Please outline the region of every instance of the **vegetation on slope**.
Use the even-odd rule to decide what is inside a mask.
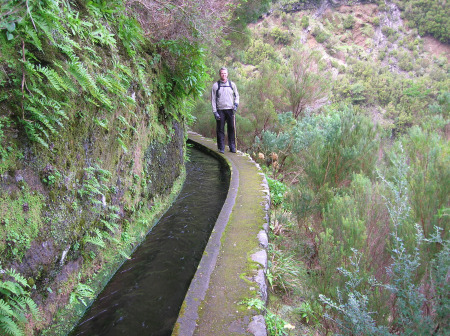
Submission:
[[[409,20],[407,25],[411,28],[417,28],[418,32],[421,36],[429,34],[435,37],[445,43],[450,43],[450,17],[449,19],[450,5],[446,1],[430,0],[432,1],[416,0],[410,0],[408,1],[398,1],[394,2],[404,11],[405,18]]]
[[[448,252],[449,158],[448,134],[449,98],[448,55],[428,52],[416,28],[407,28],[402,22],[402,14],[392,2],[323,8],[318,17],[315,9],[287,13],[274,7],[273,12],[249,27],[236,43],[240,48],[230,47],[228,55],[216,60],[216,67],[228,65],[231,80],[237,83],[241,97],[237,120],[238,147],[252,155],[264,168],[269,179],[273,204],[268,278],[272,292],[268,308],[252,301],[249,306],[266,311],[267,328],[270,335],[329,334],[357,335],[428,334],[444,335],[449,332],[448,316],[448,270],[450,259]],[[207,97],[197,103],[195,130],[214,138],[215,126]]]

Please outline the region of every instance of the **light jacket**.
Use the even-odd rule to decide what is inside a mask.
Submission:
[[[235,103],[239,104],[239,94],[236,86],[234,82],[227,80],[227,82],[221,82],[220,87],[218,94],[219,97],[216,96],[218,88],[218,83],[216,82],[213,84],[211,92],[211,101],[213,114],[217,112],[217,110],[233,109]],[[231,84],[232,87],[230,87],[230,82]]]

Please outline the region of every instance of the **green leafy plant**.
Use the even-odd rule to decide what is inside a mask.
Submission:
[[[271,201],[272,206],[277,207],[279,207],[283,202],[285,196],[286,188],[287,190],[286,185],[279,181],[266,177],[267,179],[270,191]]]
[[[289,333],[285,330],[293,329],[294,327],[286,322],[281,317],[267,309],[264,302],[260,299],[256,298],[251,298],[253,299],[248,299],[242,300],[239,304],[247,305],[247,309],[257,309],[258,311],[265,312],[265,319],[267,331],[268,335],[273,336],[285,336]]]
[[[87,302],[95,298],[95,293],[93,289],[88,285],[80,282],[72,292],[70,295],[70,303],[80,302],[85,306],[87,306]]]
[[[29,286],[25,278],[14,270],[13,269],[3,270],[0,266],[0,333],[7,335],[20,336],[25,334],[25,326],[31,317],[36,321],[40,315],[36,304],[30,297],[30,293],[28,292]]]
[[[294,255],[288,252],[275,249],[273,244],[269,244],[269,249],[268,253],[270,256],[268,263],[267,277],[272,290],[277,291],[282,291],[286,293],[291,293],[300,283],[302,275],[304,271],[300,264],[295,259]]]
[[[311,324],[315,325],[318,324],[323,314],[323,308],[319,303],[315,302],[311,303],[311,301],[305,301],[300,304],[300,305],[296,310],[299,314],[303,321],[307,324]]]

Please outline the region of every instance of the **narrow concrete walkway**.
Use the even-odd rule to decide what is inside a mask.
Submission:
[[[231,168],[231,177],[229,193],[215,226],[183,304],[172,335],[177,336],[224,336],[243,335],[266,336],[266,330],[263,316],[257,311],[247,309],[247,305],[240,304],[243,300],[257,298],[266,301],[267,295],[265,272],[267,265],[267,242],[269,198],[269,192],[267,183],[257,164],[247,155],[240,152],[219,154],[215,142],[194,133],[189,133],[189,140],[195,145],[224,161]]]

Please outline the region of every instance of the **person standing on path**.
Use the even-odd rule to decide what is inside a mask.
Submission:
[[[219,153],[224,153],[225,145],[225,132],[224,134],[225,123],[227,124],[228,144],[231,153],[236,153],[235,132],[235,115],[239,102],[239,94],[236,85],[228,79],[228,70],[223,67],[219,70],[220,79],[213,84],[211,94],[211,101],[213,113],[216,120],[217,144]]]

